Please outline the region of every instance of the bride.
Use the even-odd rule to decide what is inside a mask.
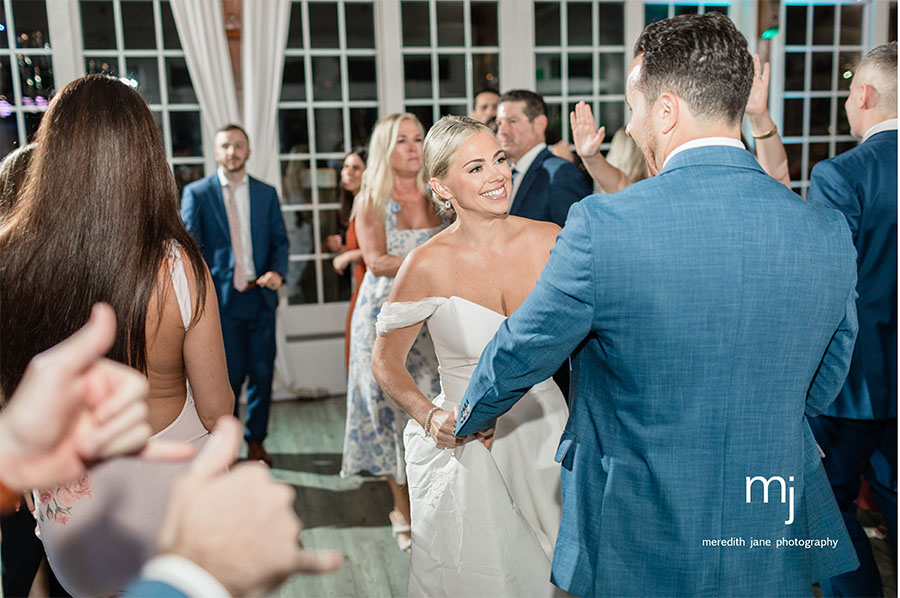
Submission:
[[[411,416],[404,435],[411,507],[412,549],[408,587],[410,596],[494,595],[499,596],[548,596],[560,592],[550,582],[550,566],[560,520],[559,469],[553,458],[568,415],[565,400],[551,378],[537,385],[487,432],[477,437],[458,438],[453,434],[459,402],[486,343],[532,290],[554,244],[559,226],[508,215],[512,171],[491,129],[467,117],[448,116],[437,121],[425,139],[424,162],[431,189],[441,208],[458,214],[455,223],[411,253],[400,269],[388,303],[384,305],[377,321],[379,337],[374,348],[373,373],[385,392]],[[403,364],[424,320],[428,323],[440,366],[442,393],[432,401],[420,392]]]

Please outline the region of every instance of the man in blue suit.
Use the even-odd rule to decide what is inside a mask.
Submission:
[[[534,384],[549,377],[560,358],[574,351],[570,417],[559,444],[563,512],[552,567],[552,582],[575,595],[644,596],[809,595],[812,583],[858,566],[804,414],[818,415],[832,403],[846,376],[856,335],[855,250],[840,213],[805,202],[766,174],[740,141],[740,125],[754,72],[745,39],[724,14],[683,15],[648,25],[638,40],[625,94],[633,115],[627,127],[655,175],[615,194],[591,196],[574,205],[536,287],[486,347],[461,404],[456,434],[467,435],[487,428]]]
[[[248,378],[245,438],[248,443],[248,457],[253,460],[262,460],[271,466],[271,459],[263,445],[267,430],[276,346],[275,333],[275,310],[278,304],[277,289],[282,285],[287,269],[289,246],[276,189],[246,174],[246,162],[250,154],[248,137],[242,128],[232,124],[221,128],[215,135],[214,154],[219,167],[215,174],[185,187],[182,198],[182,217],[188,230],[193,234],[208,265],[217,293],[229,378],[235,397],[239,397],[244,380]],[[235,416],[240,407],[235,400]]]
[[[825,453],[824,465],[861,563],[859,569],[821,583],[824,596],[882,596],[882,583],[867,537],[857,518],[856,500],[864,473],[869,480],[888,525],[892,541],[896,543],[897,479],[897,158],[897,42],[875,47],[860,63],[853,78],[845,107],[852,134],[864,140],[859,146],[813,167],[809,200],[839,210],[845,216],[857,250],[859,332],[847,380],[835,403],[820,416],[809,420],[816,438]],[[884,470],[880,473],[870,462]]]

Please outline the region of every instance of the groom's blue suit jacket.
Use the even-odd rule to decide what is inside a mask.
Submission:
[[[462,402],[457,433],[470,434],[487,427],[536,383],[549,377],[564,357],[574,352],[570,416],[556,455],[561,464],[563,513],[553,561],[553,583],[576,595],[635,596],[808,595],[811,582],[855,568],[858,562],[838,511],[805,416],[820,414],[835,398],[847,374],[857,330],[855,252],[847,226],[838,212],[808,203],[765,174],[748,151],[720,146],[688,149],[672,157],[660,174],[615,194],[590,196],[573,206],[537,286],[486,347]],[[835,539],[837,548],[776,547],[780,540]],[[771,547],[750,547],[752,539],[771,540]],[[713,543],[733,538],[744,546],[717,546]]]

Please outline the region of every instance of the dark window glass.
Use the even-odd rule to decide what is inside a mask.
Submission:
[[[625,54],[621,53],[601,53],[599,56],[599,92],[602,94],[624,94],[625,88]]]
[[[803,5],[789,5],[785,7],[786,13],[786,22],[783,28],[785,32],[786,40],[786,45],[806,45],[807,15],[807,6]]]
[[[835,6],[831,5],[817,5],[813,7],[813,45],[830,45],[835,42],[834,37]]]
[[[15,24],[16,44],[18,48],[50,48],[50,41],[48,28],[46,3],[41,1],[25,0],[13,0],[12,5],[13,19]]]
[[[560,31],[560,11],[559,4],[554,2],[535,2],[534,7],[535,45],[540,46],[557,46],[561,44]]]
[[[431,65],[431,57],[428,55],[406,55],[404,61],[405,98],[424,98],[431,97],[432,93],[431,76],[432,78]]]
[[[811,80],[810,90],[832,90],[833,53],[829,52],[814,52],[812,55]]]
[[[591,45],[592,41],[592,7],[590,3],[574,2],[567,3],[567,21],[568,45],[572,46],[583,45]]]
[[[343,151],[344,145],[342,119],[342,113],[341,109],[316,109],[315,114],[316,136],[316,146],[318,152],[339,152]]]
[[[437,4],[438,41],[438,46],[460,46],[464,45],[463,2],[452,2],[442,1]]]
[[[837,134],[842,135],[850,135],[850,127],[846,113],[846,96],[840,96],[837,100],[836,124]]]
[[[161,12],[161,16],[163,31],[163,40],[165,49],[180,49],[182,48],[169,1],[160,2]]]
[[[308,7],[310,24],[310,44],[312,48],[337,48],[339,44],[337,10],[337,5],[332,3],[309,3]]]
[[[841,5],[841,22],[840,43],[843,45],[858,45],[862,43],[862,27],[863,5]]]
[[[791,52],[785,54],[785,82],[784,87],[785,91],[802,91],[804,88],[804,77],[805,57],[805,53],[795,53]]]
[[[377,96],[375,67],[375,57],[347,57],[349,89],[349,100],[376,100]]]
[[[346,42],[348,48],[375,48],[374,33],[374,16],[372,4],[350,3],[345,3]]]
[[[723,14],[727,16],[728,14],[728,6],[722,5],[714,5],[710,6],[705,6],[705,12],[708,13],[717,12]]]
[[[291,5],[291,10],[289,20],[289,24],[287,46],[289,48],[304,48],[302,29],[302,4],[294,1]]]
[[[347,276],[350,271],[349,267],[343,275],[338,275],[334,269],[330,261],[325,261],[322,266],[324,301],[329,302],[347,301],[351,298],[352,286],[351,277]]]
[[[625,106],[623,101],[612,101],[610,102],[601,102],[599,118],[597,125],[606,127],[606,134],[604,142],[611,142],[613,135],[626,124],[624,115],[625,111]]]
[[[285,56],[283,76],[280,99],[283,101],[306,101],[305,80],[305,65],[303,57],[289,56]]]
[[[309,185],[310,180],[309,175],[309,160],[294,159],[282,161],[282,201],[286,204],[309,204],[312,200]],[[291,212],[285,212],[285,217],[291,214]]]
[[[593,89],[593,62],[591,54],[570,54],[568,58],[568,90],[569,94],[591,94]]]
[[[543,95],[557,95],[561,93],[561,57],[557,54],[538,54],[535,56],[536,66],[536,92]]]
[[[645,26],[664,19],[668,17],[668,6],[659,4],[645,4]]]
[[[189,72],[184,58],[167,58],[166,63],[168,87],[169,96],[168,100],[170,104],[179,103],[197,103],[197,98],[194,92]]]
[[[472,2],[470,6],[472,46],[496,46],[499,44],[498,37],[498,21],[497,4],[494,2]]]
[[[433,125],[434,121],[432,108],[429,104],[428,106],[406,106],[406,111],[417,116],[426,131]]]
[[[468,105],[462,104],[442,104],[439,108],[439,116],[451,115],[464,116],[469,114]]]
[[[318,56],[312,58],[313,83],[314,99],[319,101],[338,100],[342,99],[341,90],[340,62],[339,58],[330,56],[326,57]]]
[[[804,116],[803,105],[804,100],[800,98],[795,99],[784,99],[784,126],[783,135],[786,137],[803,136],[803,120]]]
[[[317,303],[316,289],[315,261],[311,260],[289,261],[286,285],[288,296],[288,303],[292,305]],[[285,222],[294,219],[302,220],[306,219],[310,220],[308,224],[311,228],[311,214],[300,212],[285,213]]]
[[[91,57],[85,59],[85,74],[107,74],[111,76],[118,76],[118,59],[113,57]]]
[[[889,12],[889,23],[888,40],[889,42],[898,40],[897,28],[898,26],[898,3],[895,1],[890,3]]]
[[[692,4],[676,4],[674,7],[674,14],[675,16],[687,14],[697,14],[699,11],[699,6]]]
[[[838,90],[849,90],[852,79],[859,61],[859,52],[841,52],[839,55],[838,80]]]
[[[278,112],[279,127],[280,153],[305,153],[309,151],[309,140],[307,122],[307,113],[305,109],[283,109]]]
[[[27,142],[32,142],[38,130],[39,126],[45,112],[24,112],[24,122]]]
[[[835,156],[839,155],[856,147],[857,147],[858,143],[854,141],[852,142],[839,142],[835,144]]]
[[[499,89],[498,72],[498,54],[473,54],[473,93],[477,93],[481,90],[486,89]]]
[[[188,184],[204,177],[204,168],[203,164],[176,164],[173,168],[173,172],[179,195],[180,197],[183,188]]]
[[[430,46],[430,32],[429,9],[428,3],[406,1],[401,3],[402,23],[402,35],[403,45],[408,47],[415,46]]]
[[[548,145],[556,144],[562,137],[562,110],[560,104],[547,103],[548,115],[548,125],[546,133],[546,141]],[[565,117],[568,123],[568,113]]]
[[[9,110],[9,105],[17,103],[14,97],[14,92],[12,78],[12,73],[10,65],[10,58],[7,56],[0,56],[0,102],[4,102],[7,104],[0,104],[0,118],[7,118],[7,113]]]
[[[170,111],[169,116],[171,129],[172,151],[172,156],[202,156],[202,137],[200,115],[199,111]]]
[[[368,146],[369,136],[377,121],[377,109],[373,107],[371,108],[349,108],[351,146],[361,145]]]
[[[124,49],[153,49],[157,48],[155,33],[153,7],[152,2],[144,0],[138,1],[134,0],[120,2],[123,29]]]
[[[136,83],[136,89],[148,103],[161,103],[158,66],[156,57],[138,58],[127,57],[126,60],[126,76]]]
[[[113,49],[117,47],[113,11],[113,3],[109,1],[87,0],[80,0],[80,11],[84,49],[88,50],[97,49]]]
[[[802,164],[802,156],[803,146],[799,143],[794,144],[784,144],[788,162],[789,175],[792,182],[797,182],[801,180]]]
[[[442,98],[465,97],[466,93],[465,82],[466,78],[465,65],[465,57],[462,55],[438,55],[439,75],[439,85],[440,95]]]
[[[37,106],[42,109],[46,109],[49,98],[54,94],[54,86],[51,56],[30,56],[21,54],[17,56],[23,105],[30,106]]]
[[[9,48],[9,43],[8,36],[10,33],[7,26],[4,2],[0,0],[0,25],[2,25],[2,30],[0,30],[0,48]],[[0,144],[0,151],[2,151],[2,144]],[[4,152],[3,155],[8,152]]]
[[[833,133],[831,126],[831,98],[812,98],[810,101],[810,124],[809,135],[828,135]]]
[[[620,45],[624,44],[624,5],[621,3],[600,3],[598,6],[597,16],[599,34],[598,45]]]
[[[309,211],[283,211],[285,226],[290,245],[290,255],[306,255],[315,253],[315,245],[313,237],[313,213]],[[300,174],[306,192],[311,196],[311,186],[312,179],[311,172],[308,170]],[[312,301],[315,301],[314,280],[311,280]],[[290,267],[288,277],[290,279]]]
[[[816,163],[822,160],[828,159],[830,156],[828,143],[809,143],[809,159],[807,177],[808,177]]]

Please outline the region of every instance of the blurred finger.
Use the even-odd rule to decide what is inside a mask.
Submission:
[[[86,324],[71,336],[52,348],[33,358],[39,362],[50,361],[60,377],[67,378],[81,372],[109,351],[115,339],[116,327],[115,311],[106,303],[97,303],[92,308],[90,317]]]
[[[319,551],[300,549],[297,555],[294,567],[294,571],[298,573],[311,574],[322,574],[334,572],[341,568],[343,561],[343,557],[340,553],[331,550],[325,551]]]
[[[88,403],[92,406],[91,413],[96,423],[101,426],[133,403],[143,402],[148,392],[147,379],[131,368],[109,360],[103,359],[97,363],[94,369],[89,372],[88,381]]]
[[[191,458],[197,453],[192,445],[186,443],[153,439],[150,439],[140,453],[140,456],[151,460],[164,461],[182,461]]]
[[[95,451],[94,459],[106,459],[112,457],[136,453],[145,447],[152,433],[151,427],[145,421],[141,421],[112,436],[105,442],[99,445]]]
[[[233,463],[236,458],[242,439],[242,428],[237,419],[232,416],[222,416],[217,421],[210,438],[201,452],[191,464],[191,472],[204,477],[212,477],[220,473]]]
[[[113,455],[111,447],[126,446],[116,438],[121,437],[127,441],[127,448],[121,449],[125,452],[135,452],[141,449],[150,437],[152,433],[149,425],[146,420],[148,409],[144,401],[131,403],[106,422],[96,427],[92,432],[84,448],[89,458],[103,458]],[[135,435],[138,431],[142,438]]]

